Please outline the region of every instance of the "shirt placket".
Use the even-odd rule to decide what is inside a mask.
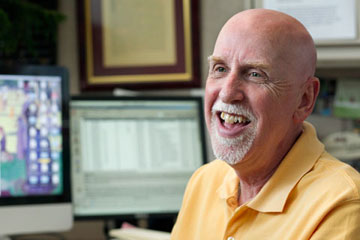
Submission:
[[[244,221],[247,219],[243,216],[245,215],[248,208],[245,204],[239,207],[237,205],[237,201],[236,197],[229,197],[227,200],[227,206],[233,210],[233,213],[231,217],[228,222],[224,235],[223,239],[226,240],[239,240],[241,239],[237,236],[239,235],[239,230],[244,223]]]

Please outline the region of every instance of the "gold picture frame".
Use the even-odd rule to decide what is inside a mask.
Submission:
[[[153,88],[181,88],[200,87],[199,41],[198,30],[198,0],[108,0],[104,1],[98,0],[78,0],[80,62],[81,90],[102,90],[118,88],[138,89]]]

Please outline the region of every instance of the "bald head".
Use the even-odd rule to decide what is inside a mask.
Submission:
[[[303,78],[307,78],[314,75],[316,64],[316,51],[313,40],[306,28],[296,19],[286,14],[277,11],[265,9],[251,9],[239,13],[230,18],[224,26],[219,34],[215,47],[222,43],[224,38],[242,38],[244,43],[248,42],[254,43],[253,45],[260,49],[262,48],[266,51],[274,53],[275,51],[278,59],[282,59],[285,67],[293,69],[298,74],[304,75]]]

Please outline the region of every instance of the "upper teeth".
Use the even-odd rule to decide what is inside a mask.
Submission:
[[[231,124],[239,122],[237,123],[244,123],[248,122],[247,118],[243,117],[244,116],[233,115],[223,112],[220,115],[221,119],[222,119],[227,123],[231,123]]]

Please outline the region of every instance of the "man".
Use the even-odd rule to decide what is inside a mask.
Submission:
[[[222,29],[217,39],[213,53],[209,58],[209,73],[206,86],[205,113],[207,126],[210,133],[214,153],[218,159],[200,168],[192,177],[188,184],[184,197],[183,204],[171,236],[171,240],[214,239],[238,239],[254,240],[274,239],[298,240],[307,239],[360,239],[360,175],[351,167],[335,159],[324,150],[324,146],[316,137],[316,132],[310,124],[304,121],[312,112],[319,89],[319,80],[314,76],[316,61],[316,51],[312,38],[302,24],[292,17],[276,11],[261,9],[254,9],[242,12],[232,17]]]

